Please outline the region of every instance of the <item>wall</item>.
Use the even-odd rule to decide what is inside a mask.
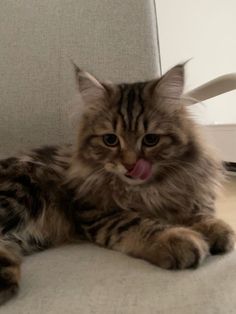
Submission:
[[[170,0],[156,0],[161,56],[162,70],[165,71],[175,64],[192,58],[186,67],[187,77],[186,90],[191,89],[207,81],[225,73],[236,72],[236,21],[235,17],[236,9],[236,0],[180,0],[176,1]],[[219,96],[200,105],[195,105],[192,109],[193,114],[198,121],[204,124],[236,124],[236,91]]]

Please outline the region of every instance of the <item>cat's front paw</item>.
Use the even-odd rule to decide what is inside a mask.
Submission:
[[[211,254],[221,254],[229,252],[233,250],[234,249],[235,241],[235,233],[231,227],[226,223],[219,219],[213,218],[211,219],[207,219],[199,224],[199,225],[196,229],[203,234],[207,239],[209,243],[210,249]]]
[[[158,235],[156,244],[154,245],[155,249],[151,257],[151,262],[154,263],[160,267],[167,269],[179,269],[194,268],[198,266],[205,258],[209,252],[209,246],[200,233],[193,231],[190,229],[182,227],[174,227],[169,229],[168,229]]]

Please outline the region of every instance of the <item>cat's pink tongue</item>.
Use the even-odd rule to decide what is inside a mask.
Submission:
[[[142,159],[139,159],[136,163],[133,169],[128,172],[127,175],[134,178],[144,180],[148,179],[150,177],[151,173],[152,166],[151,163],[146,160]]]

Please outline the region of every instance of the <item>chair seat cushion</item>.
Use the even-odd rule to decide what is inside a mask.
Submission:
[[[8,314],[40,314],[44,313],[51,314],[72,314],[77,313],[86,314],[91,313],[102,314],[106,313],[143,314],[147,313],[176,314],[211,314],[235,313],[236,307],[236,252],[224,256],[210,257],[202,266],[195,270],[175,271],[168,271],[161,269],[142,260],[135,259],[116,252],[97,247],[91,244],[77,244],[45,251],[26,258],[23,265],[21,288],[19,295],[1,308],[1,313]]]

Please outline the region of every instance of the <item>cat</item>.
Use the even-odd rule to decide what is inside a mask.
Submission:
[[[80,240],[87,241],[143,259],[165,269],[184,269],[198,266],[210,254],[226,253],[233,249],[235,237],[233,230],[223,221],[215,217],[215,202],[220,184],[224,176],[222,163],[215,158],[203,142],[195,124],[191,119],[181,99],[184,85],[184,65],[177,65],[160,78],[144,82],[115,84],[108,82],[101,82],[91,75],[75,66],[75,74],[82,103],[78,125],[78,137],[76,145],[46,146],[34,149],[27,153],[5,159],[0,161],[0,304],[15,296],[19,287],[22,256],[53,246]]]

